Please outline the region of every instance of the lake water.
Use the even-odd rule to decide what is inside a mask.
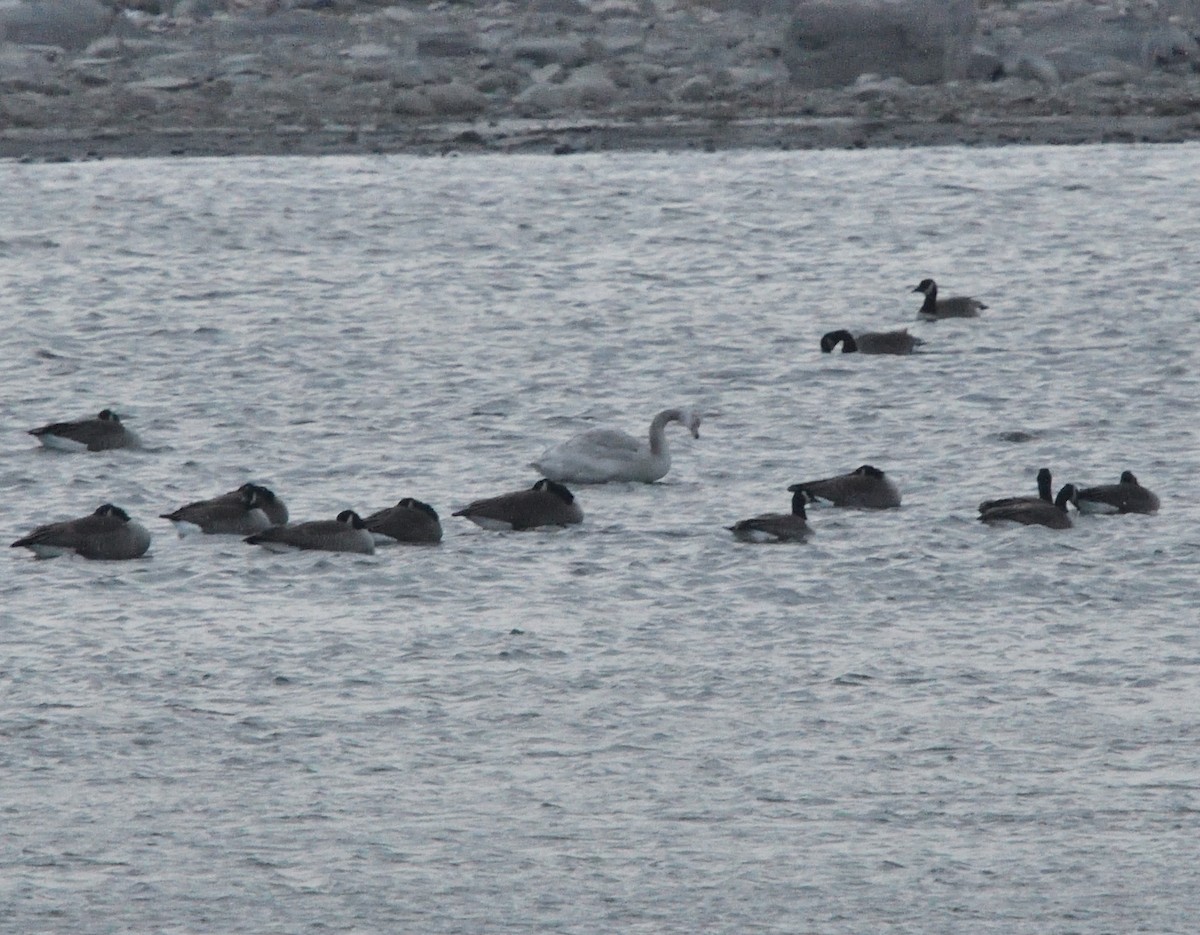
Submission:
[[[1197,627],[1200,208],[1196,146],[422,158],[232,159],[0,166],[4,384],[0,519],[10,542],[36,525],[119,503],[155,533],[149,558],[133,562],[39,561],[14,548],[0,562],[0,932],[841,933],[1194,932],[1200,881],[1200,631]],[[531,485],[529,462],[547,446],[597,424],[643,433],[656,410],[689,403],[705,414],[699,441],[670,426],[674,466],[662,483],[575,488],[587,519],[572,530],[497,535],[449,516],[469,500]],[[271,485],[300,520],[378,509],[410,494],[436,506],[447,531],[439,548],[382,548],[373,556],[268,553],[231,537],[178,537],[159,514],[251,479]],[[1110,484],[1127,468],[1163,498],[1158,516],[1080,517],[1072,530],[983,527],[974,515],[981,498],[1033,492],[1042,465],[1061,483]],[[723,528],[742,517],[789,507],[788,485],[866,464],[884,468],[903,489],[904,507],[879,513],[810,508],[811,542],[784,546],[741,545]],[[121,411],[146,450],[74,455],[42,451],[26,429],[108,407]],[[928,343],[908,359],[819,353],[826,330],[909,327]],[[913,285],[926,276],[990,305],[980,319],[918,323]]]

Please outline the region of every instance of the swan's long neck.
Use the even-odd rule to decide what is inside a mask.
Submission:
[[[665,426],[672,421],[684,421],[684,415],[681,409],[669,409],[658,413],[652,421],[649,431],[649,443],[651,454],[657,457],[667,453],[667,446],[665,434]]]

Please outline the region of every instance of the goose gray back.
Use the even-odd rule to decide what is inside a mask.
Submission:
[[[256,499],[256,505],[265,513],[270,525],[282,525],[287,523],[289,519],[289,512],[283,500],[277,496],[273,490],[263,485],[247,482],[235,489],[220,495],[213,500],[236,503],[241,501],[249,492],[254,492]]]
[[[27,547],[42,559],[72,552],[86,559],[101,560],[125,560],[138,558],[145,554],[151,544],[151,534],[141,525],[133,521],[123,509],[107,502],[90,515],[67,521],[47,524],[37,528],[28,535],[12,543],[12,547]]]
[[[981,502],[977,508],[981,514],[998,507],[1009,507],[1042,501],[1046,503],[1053,503],[1052,484],[1052,476],[1049,468],[1041,468],[1037,474],[1038,496],[1015,496],[995,499]]]
[[[805,506],[806,494],[801,490],[796,490],[792,497],[792,511],[788,513],[769,513],[742,520],[727,528],[741,541],[758,543],[767,542],[794,542],[803,541],[813,532],[807,524]]]
[[[1077,489],[1073,484],[1066,484],[1060,490],[1054,502],[1050,503],[1039,499],[1034,499],[1009,505],[999,505],[980,514],[979,521],[990,524],[1009,522],[1024,525],[1039,525],[1057,529],[1071,528],[1073,524],[1067,510],[1067,505],[1076,501]]]
[[[830,353],[841,342],[843,353],[858,353],[874,355],[907,355],[912,353],[916,347],[924,345],[925,341],[912,335],[905,329],[883,332],[865,332],[855,335],[844,329],[828,332],[821,339],[820,345],[822,352]]]
[[[159,515],[174,524],[180,537],[198,531],[207,534],[217,534],[250,535],[267,529],[273,524],[262,508],[262,498],[257,487],[253,485],[245,485],[234,492],[237,496],[233,497],[227,494],[187,504],[170,513]]]
[[[138,447],[140,442],[136,435],[125,427],[118,415],[110,409],[103,409],[96,417],[53,423],[28,431],[47,448],[63,451],[98,451],[125,448]]]
[[[921,281],[912,291],[924,294],[925,298],[918,312],[918,317],[927,320],[936,320],[948,318],[958,318],[977,317],[980,311],[989,307],[982,302],[969,296],[956,296],[938,299],[938,287],[933,279],[928,278]]]
[[[394,506],[373,513],[364,519],[365,526],[375,537],[377,543],[392,542],[431,544],[441,542],[443,531],[439,517],[433,507],[428,504],[410,497],[405,497]]]
[[[289,525],[273,526],[259,533],[246,537],[245,543],[261,545],[272,551],[313,550],[367,554],[373,554],[375,550],[375,540],[358,514],[352,510],[342,510],[334,520],[318,520]]]
[[[563,484],[544,478],[538,480],[531,488],[475,501],[452,515],[463,517],[486,529],[505,531],[521,531],[547,526],[564,526],[582,523],[583,513],[573,494]]]
[[[901,495],[896,485],[884,472],[870,465],[863,465],[853,471],[839,476],[794,484],[787,489],[792,492],[802,491],[810,502],[825,501],[835,506],[868,509],[878,509],[895,508],[901,506]]]
[[[1142,486],[1131,471],[1123,471],[1118,484],[1094,486],[1079,491],[1076,506],[1082,514],[1118,514],[1139,513],[1148,514],[1158,512],[1160,505],[1159,497],[1150,490]]]

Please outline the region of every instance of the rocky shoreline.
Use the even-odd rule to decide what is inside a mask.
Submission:
[[[541,0],[525,6],[502,0],[470,4],[308,0],[175,0],[0,0],[0,158],[38,160],[158,156],[491,152],[563,154],[619,150],[852,148],[902,146],[1183,142],[1200,139],[1200,64],[1192,2],[1148,3],[1135,10],[1088,1],[977,3],[972,0],[780,0]]]

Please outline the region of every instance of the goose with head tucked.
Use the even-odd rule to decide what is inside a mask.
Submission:
[[[1050,469],[1042,468],[1038,471],[1037,478],[1038,496],[1016,496],[1000,498],[984,501],[979,504],[978,510],[981,514],[998,507],[1009,507],[1038,502],[1053,503],[1052,484],[1052,475]]]
[[[124,560],[140,558],[148,550],[152,536],[144,527],[132,520],[124,510],[106,502],[90,515],[67,521],[47,524],[37,528],[28,535],[12,543],[12,547],[27,547],[42,559],[72,552],[86,559],[101,560]]]
[[[1096,514],[1104,514],[1153,513],[1158,511],[1160,504],[1159,497],[1147,488],[1141,486],[1135,475],[1129,471],[1123,471],[1117,484],[1096,486],[1081,489],[1078,493],[1076,506],[1081,513]]]
[[[274,526],[243,539],[247,543],[261,545],[272,551],[313,550],[367,554],[373,554],[375,550],[375,539],[365,526],[364,522],[356,512],[347,509],[340,512],[334,520],[320,520]]]
[[[803,541],[813,532],[807,524],[805,507],[806,495],[802,490],[796,490],[792,497],[792,511],[788,513],[769,513],[742,520],[727,528],[741,541],[758,543],[773,542],[794,542]]]
[[[78,420],[53,423],[30,430],[29,434],[36,436],[44,447],[61,451],[98,451],[138,447],[140,442],[135,433],[126,428],[117,414],[106,408],[93,417]]]
[[[847,330],[842,329],[827,333],[822,338],[820,344],[821,350],[826,353],[831,353],[840,342],[844,353],[859,353],[871,355],[907,355],[913,353],[915,348],[924,344],[923,340],[912,335],[905,329],[886,332],[864,332],[856,335]]]
[[[945,298],[938,298],[938,286],[932,278],[925,278],[911,291],[924,294],[925,298],[921,307],[918,311],[918,317],[927,320],[936,320],[948,318],[960,318],[977,317],[980,311],[989,307],[982,302],[969,296],[956,296]]]
[[[839,476],[790,485],[788,491],[804,493],[810,502],[825,501],[837,506],[865,509],[882,509],[900,507],[901,495],[895,483],[882,471],[870,465],[863,465],[853,471]]]
[[[654,482],[666,475],[671,465],[671,457],[665,434],[665,427],[672,422],[679,422],[692,433],[693,438],[699,438],[700,415],[689,408],[673,408],[660,411],[651,422],[647,439],[640,440],[624,432],[612,429],[598,428],[583,432],[547,450],[531,465],[548,479],[562,483]]]
[[[486,529],[502,531],[521,531],[547,526],[564,526],[582,523],[583,513],[573,494],[564,485],[542,477],[531,488],[475,501],[452,515],[463,517]]]
[[[393,542],[431,544],[441,542],[443,532],[437,512],[428,504],[410,497],[404,497],[394,506],[373,513],[363,519],[367,528],[374,536],[377,543]]]
[[[1077,491],[1075,485],[1067,484],[1061,488],[1053,503],[1038,499],[1031,499],[1010,505],[999,505],[982,512],[979,517],[980,521],[989,524],[1009,522],[1025,525],[1039,525],[1057,529],[1071,528],[1073,524],[1067,510],[1067,505],[1076,502]]]
[[[269,525],[282,525],[287,523],[289,519],[289,512],[283,500],[276,495],[274,491],[263,485],[247,482],[236,489],[224,493],[213,499],[213,503],[222,502],[236,504],[243,501],[248,494],[254,494],[257,507],[263,511],[269,521]]]
[[[263,531],[273,524],[263,508],[264,503],[258,488],[248,484],[233,493],[237,496],[225,494],[212,498],[187,504],[170,513],[159,515],[174,524],[180,537],[197,531],[207,534],[219,534],[248,535]]]

